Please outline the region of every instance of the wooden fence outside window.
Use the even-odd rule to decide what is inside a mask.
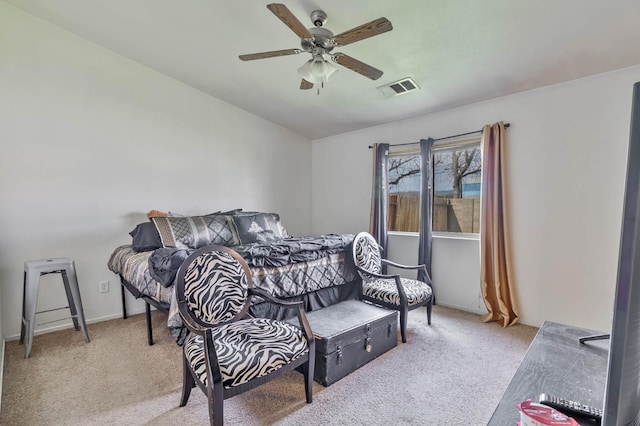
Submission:
[[[433,208],[433,232],[479,233],[480,197],[466,198],[456,198],[434,197]],[[420,194],[416,192],[410,192],[390,195],[389,200],[389,230],[404,232],[419,232],[420,208]]]

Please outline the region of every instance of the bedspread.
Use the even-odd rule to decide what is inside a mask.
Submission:
[[[354,235],[350,234],[325,234],[318,236],[296,237],[289,237],[270,242],[259,242],[233,247],[233,249],[239,253],[250,266],[263,267],[282,267],[301,262],[307,262],[319,259],[332,254],[344,252],[353,240]]]
[[[154,253],[150,251],[144,252],[135,252],[130,245],[123,245],[116,248],[109,259],[107,266],[113,272],[119,275],[133,287],[139,293],[132,296],[136,297],[147,296],[161,303],[170,304],[173,292],[173,288],[166,288],[163,286],[151,276],[149,266],[149,257]]]
[[[316,237],[287,238],[267,243],[255,243],[233,247],[248,263],[254,287],[261,289],[279,298],[287,299],[330,287],[350,283],[358,278],[348,254],[353,235],[326,234]],[[130,246],[120,246],[113,253],[108,264],[109,269],[123,278],[141,293],[135,297],[143,295],[170,305],[168,323],[169,330],[179,344],[183,342],[186,332],[181,321],[173,293],[175,277],[179,266],[191,250],[164,248],[153,251],[136,253]],[[253,303],[260,303],[261,300],[254,298]]]

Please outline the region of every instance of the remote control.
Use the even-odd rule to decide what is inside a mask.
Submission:
[[[589,406],[576,402],[568,400],[555,396],[543,393],[539,398],[539,402],[555,409],[567,415],[578,415],[596,420],[600,422],[602,418],[602,409]]]

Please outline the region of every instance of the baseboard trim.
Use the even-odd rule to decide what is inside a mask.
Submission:
[[[453,304],[443,303],[439,301],[437,301],[437,305],[439,306],[456,309],[461,311],[468,312],[480,315],[483,315],[487,313],[486,309],[472,307],[466,306],[461,306]]]
[[[73,327],[73,322],[62,324],[54,326],[44,328],[34,331],[34,335],[39,335],[57,331],[67,329]],[[86,321],[87,325],[115,319],[122,318],[122,312],[114,314],[92,319],[87,319]],[[128,309],[127,314],[128,316],[140,314],[144,313],[145,311],[144,307],[140,309],[132,310]],[[7,336],[5,341],[13,341],[18,340],[20,336],[19,334],[14,334],[16,335]],[[152,311],[156,308],[151,307]],[[4,339],[3,344],[4,346]],[[4,355],[4,349],[3,352]]]

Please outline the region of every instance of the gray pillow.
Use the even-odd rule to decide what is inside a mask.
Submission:
[[[154,217],[152,220],[160,236],[163,247],[174,247],[182,249],[196,249],[211,244],[227,246],[239,245],[238,237],[230,216],[215,214],[200,216],[176,217]]]
[[[279,215],[275,213],[247,212],[233,214],[233,219],[241,245],[259,242],[269,242],[279,240],[288,236],[285,228],[281,225]]]
[[[139,223],[129,234],[132,236],[132,249],[137,252],[151,251],[162,247],[162,242],[155,226],[152,222]]]

